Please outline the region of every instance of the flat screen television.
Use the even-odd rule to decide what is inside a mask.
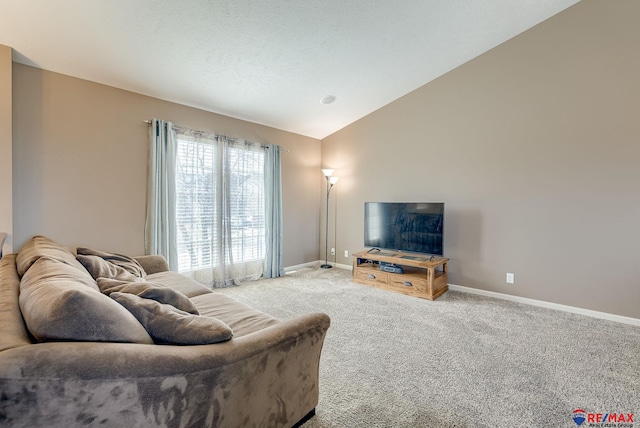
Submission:
[[[365,202],[365,220],[364,241],[365,246],[383,249],[422,253],[443,256],[444,207],[444,203],[438,202],[396,203],[386,202]]]

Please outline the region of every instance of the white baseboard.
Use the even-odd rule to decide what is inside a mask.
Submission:
[[[477,289],[453,284],[448,284],[450,290],[458,291],[506,300],[541,307],[563,311],[607,320],[617,322],[628,324],[636,326],[640,326],[640,319],[612,314],[586,309],[559,304],[533,299],[516,296],[495,292]]]
[[[578,314],[636,326],[640,326],[640,319],[591,310],[582,308],[548,302],[534,299],[516,296],[452,284],[447,284],[450,290],[486,296],[520,303]],[[283,268],[286,273],[308,267],[318,266],[325,263],[324,259],[310,262]],[[352,270],[353,266],[349,265],[330,262],[328,263],[337,268],[348,270]]]
[[[285,273],[287,273],[298,270],[303,268],[312,267],[316,266],[318,263],[318,261],[312,261],[314,262],[309,262],[301,264],[285,267],[284,268]]]
[[[284,268],[285,273],[286,273],[308,267],[312,267],[320,265],[326,262],[323,260],[314,261],[301,264],[287,267]],[[334,263],[335,262],[328,262],[329,265],[339,268],[348,270],[352,270],[352,266],[350,265]]]
[[[340,264],[336,263],[332,263],[332,265],[336,267],[341,269],[350,270],[350,272],[353,268],[353,266],[352,265]]]

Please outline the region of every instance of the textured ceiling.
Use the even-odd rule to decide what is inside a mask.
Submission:
[[[317,138],[323,138],[509,39],[577,2],[572,0],[215,0],[0,0],[0,43],[14,48],[14,61]],[[320,98],[334,94],[338,99],[330,105],[320,104]]]

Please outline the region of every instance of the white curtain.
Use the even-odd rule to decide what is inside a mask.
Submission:
[[[171,270],[178,270],[178,255],[175,237],[176,233],[175,200],[175,173],[176,151],[177,147],[176,138],[172,123],[154,119],[149,127],[150,141],[148,175],[147,205],[145,227],[145,248],[146,254],[161,254],[166,258]]]
[[[178,148],[176,178],[177,208],[179,271],[202,283],[215,287],[222,287],[261,277],[263,272],[265,249],[264,149],[260,145],[223,136],[180,130],[178,134]]]

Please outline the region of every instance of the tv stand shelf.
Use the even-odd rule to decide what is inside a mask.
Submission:
[[[353,254],[353,281],[358,283],[430,300],[434,300],[448,290],[447,279],[447,264],[449,259],[442,257],[432,257],[428,255],[384,250],[374,252],[363,251]],[[380,269],[381,264],[392,264],[402,268],[403,273],[386,272]]]

